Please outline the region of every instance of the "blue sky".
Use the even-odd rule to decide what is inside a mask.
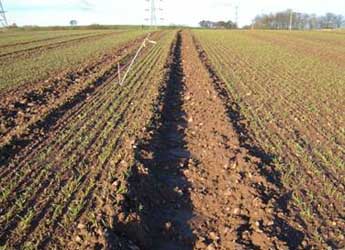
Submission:
[[[10,23],[16,22],[19,25],[40,25],[44,26],[53,25],[67,25],[71,19],[77,19],[80,25],[85,25],[97,23],[102,24],[144,24],[148,22],[144,20],[150,15],[144,10],[150,6],[146,0],[48,0],[2,0]],[[277,0],[230,0],[226,1],[222,0],[162,0],[164,1],[157,0],[160,6],[163,10],[159,15],[165,19],[160,23],[165,25],[172,24],[183,24],[192,26],[196,26],[201,19],[208,19],[213,21],[234,19],[235,15],[234,6],[239,5],[239,25],[249,24],[256,14],[274,12],[291,8],[297,11],[310,13],[323,14],[327,12],[333,12],[339,14],[345,14],[345,0],[291,0],[287,1]]]

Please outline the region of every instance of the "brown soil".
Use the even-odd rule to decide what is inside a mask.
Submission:
[[[190,32],[182,32],[179,36],[169,79],[162,95],[160,104],[145,137],[137,142],[136,164],[132,167],[132,174],[127,183],[128,192],[121,213],[117,216],[115,226],[117,233],[134,242],[143,249],[307,249],[311,247],[302,227],[289,209],[288,202],[291,196],[280,186],[278,177],[270,163],[270,157],[259,149],[248,144],[245,127],[238,119],[239,115],[228,106],[230,100],[224,85],[214,75],[212,78],[200,59]]]
[[[7,186],[5,182],[23,169],[30,169],[11,188],[11,193],[4,202],[0,202],[0,246],[6,245],[9,249],[20,249],[29,242],[37,244],[35,249],[65,249],[70,245],[70,249],[77,249],[73,244],[81,243],[71,236],[77,229],[78,222],[83,218],[90,219],[88,213],[96,214],[109,208],[103,205],[105,191],[110,198],[117,191],[113,184],[113,176],[120,177],[123,171],[127,171],[129,166],[120,164],[123,159],[131,159],[125,155],[133,155],[133,134],[138,134],[147,123],[152,114],[150,109],[158,94],[158,87],[162,82],[162,76],[167,69],[163,66],[169,51],[159,48],[151,50],[152,46],[147,46],[140,55],[139,60],[143,58],[149,63],[133,66],[139,76],[130,76],[131,85],[120,87],[113,80],[117,75],[113,71],[103,75],[103,78],[79,93],[46,117],[42,122],[35,125],[36,129],[32,131],[34,138],[23,138],[28,141],[28,145],[14,155],[8,165],[4,165],[0,171],[1,187]],[[78,152],[78,145],[69,147],[68,143],[77,139],[74,135],[64,137],[60,144],[54,143],[61,137],[61,133],[69,130],[71,124],[81,130],[90,133],[91,140]],[[82,209],[78,214],[74,224],[62,227],[65,215],[69,213],[70,204],[82,199]],[[35,187],[35,192],[28,195],[22,207],[5,222],[3,215],[14,207],[14,203],[20,198],[22,193]],[[16,234],[16,230],[20,230],[20,220],[30,210],[36,211],[34,217],[24,233]],[[75,178],[80,178],[78,186],[71,194],[68,199],[59,199],[64,189]],[[90,241],[86,242],[97,246],[101,242],[98,229],[91,228],[92,237]],[[104,152],[104,148],[111,148],[110,154],[101,161],[99,156]],[[93,110],[106,102],[105,112],[98,113]],[[55,207],[58,203],[62,208],[61,214],[56,218]],[[107,116],[107,109],[111,109],[114,105],[115,110],[112,116]],[[153,38],[159,41],[169,33],[164,33]],[[47,163],[52,165],[46,174],[42,174]],[[67,163],[66,158],[71,159],[70,155],[74,155],[78,158]],[[50,153],[46,155],[46,151],[53,143],[54,147]],[[102,134],[103,130],[109,129],[111,128],[105,138]],[[81,120],[91,121],[86,128]],[[82,120],[80,116],[84,112],[88,113]],[[36,159],[43,152],[46,157]],[[111,215],[106,212],[106,221]],[[78,249],[87,249],[82,247]]]
[[[44,127],[48,128],[53,116],[55,121],[57,114],[61,118],[63,111],[71,108],[72,103],[80,102],[84,99],[99,86],[105,82],[110,81],[116,76],[117,70],[117,62],[120,62],[122,68],[126,67],[128,63],[128,59],[133,55],[135,49],[142,40],[142,36],[132,42],[127,44],[108,55],[80,67],[79,71],[68,72],[64,72],[57,76],[35,84],[26,84],[15,89],[4,92],[0,94],[1,101],[0,108],[0,164],[4,164],[8,159],[18,152],[20,148],[37,139],[34,130],[38,130],[38,134],[40,134],[39,128]]]
[[[30,132],[40,138],[21,138],[29,144],[16,156],[16,149],[21,146],[16,144],[13,153],[9,158],[18,157],[21,165],[6,166],[0,174],[7,178],[6,170],[14,172],[19,166],[34,168],[19,186],[23,189],[30,184],[40,172],[39,168],[50,162],[55,166],[39,187],[43,192],[37,192],[27,205],[27,210],[33,205],[39,213],[25,235],[16,235],[8,241],[14,246],[21,247],[28,238],[33,237],[33,241],[40,241],[38,249],[107,249],[132,250],[161,249],[168,250],[207,249],[317,249],[310,240],[307,232],[289,203],[291,196],[282,186],[271,162],[272,156],[253,144],[244,122],[224,83],[215,75],[202,49],[195,42],[190,32],[184,31],[179,33],[164,71],[160,72],[166,74],[166,82],[158,82],[158,76],[148,74],[148,82],[139,87],[137,92],[129,91],[120,113],[119,123],[114,125],[110,132],[115,137],[101,140],[100,131],[96,131],[94,141],[77,155],[78,159],[63,174],[63,182],[54,179],[57,172],[62,170],[63,156],[74,152],[64,152],[64,145],[58,147],[44,159],[38,161],[35,166],[26,166],[25,161],[54,141],[60,128],[66,126],[73,115],[78,115],[82,105],[90,103],[97,93],[102,96],[108,92],[98,86],[110,86],[115,73],[110,71],[97,83],[84,89],[54,111],[41,124],[37,123]],[[45,224],[52,216],[53,192],[58,198],[64,185],[75,176],[79,176],[79,171],[85,171],[80,185],[69,200],[62,200],[64,208],[61,216],[51,224]],[[84,207],[70,228],[60,227],[59,222],[72,200],[82,193]],[[19,218],[14,218],[0,236],[0,241],[7,239],[17,225]],[[101,164],[98,159],[105,144],[111,144],[113,153]],[[96,215],[96,226],[90,223],[89,213]],[[83,190],[88,190],[89,182],[93,186],[84,197]],[[35,150],[33,143],[39,144]],[[103,124],[111,123],[111,119]]]

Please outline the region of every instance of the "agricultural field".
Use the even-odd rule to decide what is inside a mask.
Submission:
[[[175,249],[183,250],[198,249],[341,249],[345,247],[345,117],[345,32],[313,32],[194,30],[141,30],[137,29],[101,30],[68,30],[8,31],[0,33],[0,198],[0,249],[118,249],[122,250]],[[130,73],[122,85],[118,84],[128,68]],[[145,40],[145,47],[136,54]]]
[[[321,32],[242,32],[196,31],[195,36],[203,50],[204,55],[219,78],[225,82],[242,116],[252,138],[264,151],[269,153],[279,174],[279,182],[291,191],[291,202],[298,210],[299,216],[304,222],[316,241],[322,244],[329,244],[333,247],[344,246],[345,212],[344,182],[345,178],[345,98],[345,73],[345,38],[343,33]]]
[[[142,31],[131,31],[127,32],[121,31],[107,31],[90,30],[88,31],[71,31],[55,32],[51,34],[47,31],[44,35],[39,33],[36,38],[32,38],[32,33],[25,34],[25,39],[20,40],[23,35],[15,35],[1,39],[0,52],[2,75],[1,89],[18,85],[24,82],[32,82],[44,79],[51,75],[55,74],[67,69],[72,70],[78,69],[79,64],[96,57],[109,53],[113,48],[126,42],[139,35],[145,33]]]

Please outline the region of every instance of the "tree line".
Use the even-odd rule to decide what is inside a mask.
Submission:
[[[345,17],[342,15],[337,15],[333,13],[328,13],[324,15],[320,16],[313,14],[294,12],[290,10],[280,12],[267,14],[258,15],[254,20],[252,26],[253,28],[266,29],[289,29],[291,23],[291,28],[296,30],[319,29],[328,29],[343,28],[345,25]],[[249,28],[249,26],[246,27]]]
[[[319,16],[315,14],[311,14],[296,12],[288,9],[280,12],[260,15],[256,16],[251,25],[244,26],[243,29],[248,29],[252,28],[259,29],[290,29],[291,24],[291,29],[298,30],[326,29],[345,28],[345,16],[332,13],[327,13],[324,15]],[[237,29],[238,27],[237,23],[230,20],[228,21],[219,21],[215,22],[207,20],[202,20],[204,21],[199,22],[199,26],[203,28],[230,29]]]
[[[200,27],[205,28],[209,28],[226,29],[237,29],[238,27],[236,23],[231,21],[231,20],[224,22],[226,21],[219,21],[215,22],[206,20],[202,20],[204,21],[199,22]]]

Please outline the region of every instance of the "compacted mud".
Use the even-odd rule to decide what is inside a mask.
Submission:
[[[300,249],[310,248],[307,236],[303,233],[303,229],[291,215],[287,205],[289,195],[280,186],[269,161],[269,156],[244,142],[246,132],[244,127],[238,124],[239,120],[233,120],[240,114],[232,114],[233,110],[228,108],[226,102],[230,102],[224,87],[207,68],[207,64],[202,61],[190,32],[180,32],[174,52],[170,75],[165,88],[162,91],[161,102],[145,136],[136,142],[136,163],[132,168],[130,177],[128,178],[126,200],[123,204],[123,212],[116,220],[116,233],[137,244],[136,249]],[[137,218],[132,220],[127,218]]]

